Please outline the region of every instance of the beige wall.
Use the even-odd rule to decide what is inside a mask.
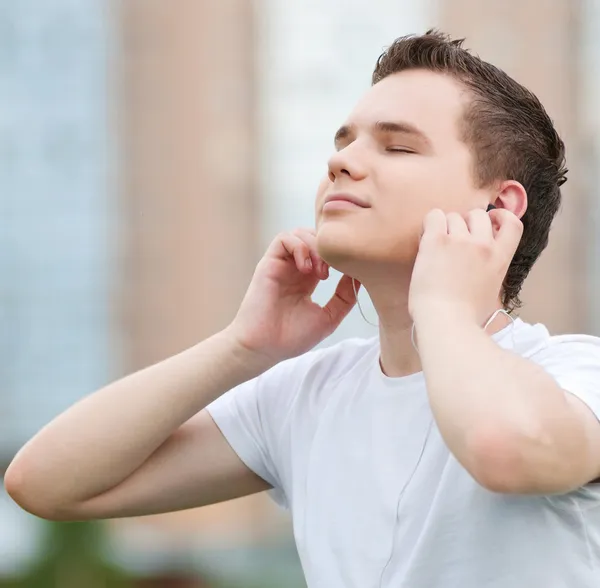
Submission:
[[[552,231],[549,246],[528,278],[522,297],[525,304],[521,315],[528,320],[545,322],[553,331],[585,331],[587,322],[586,299],[585,253],[587,238],[584,230],[586,210],[582,186],[577,184],[575,176],[582,171],[578,168],[577,155],[580,145],[577,122],[578,92],[577,66],[578,61],[580,4],[575,0],[509,0],[502,2],[475,0],[439,0],[440,12],[440,27],[455,36],[467,37],[467,45],[484,58],[499,66],[538,95],[555,121],[558,129],[566,143],[570,178],[563,190],[564,204]]]
[[[121,42],[119,118],[124,215],[122,238],[122,269],[118,319],[124,342],[124,373],[148,365],[196,343],[225,326],[232,319],[251,276],[259,252],[258,204],[256,171],[257,159],[255,120],[254,24],[251,3],[246,0],[222,0],[215,2],[180,0],[176,3],[164,0],[130,0],[117,4]],[[240,532],[239,540],[265,531],[264,511],[267,497],[259,496],[201,510],[145,519],[178,534],[197,526],[211,536]]]
[[[128,339],[128,366],[139,367],[203,339],[230,320],[253,268],[257,235],[256,152],[254,148],[254,69],[250,4],[243,0],[222,0],[218,2],[178,1],[176,11],[172,3],[164,0],[130,0],[122,4],[122,116],[120,122],[125,209],[122,319]]]

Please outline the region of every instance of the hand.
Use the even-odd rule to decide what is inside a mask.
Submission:
[[[311,297],[319,281],[329,278],[329,266],[317,255],[315,231],[308,229],[299,229],[289,233],[282,233],[273,240],[257,267],[249,287],[236,316],[228,330],[242,346],[264,358],[270,363],[275,363],[301,354],[311,349],[334,331],[356,303],[351,278],[347,276],[342,277],[333,296],[323,308],[312,301]]]
[[[457,213],[446,214],[437,208],[428,213],[424,220],[423,231],[412,275],[409,293],[409,311],[414,321],[423,313],[429,313],[433,307],[456,312],[483,325],[490,312],[496,309],[503,282],[522,235],[523,225],[515,215],[504,209],[494,209],[488,213],[479,209],[469,212],[465,220]]]

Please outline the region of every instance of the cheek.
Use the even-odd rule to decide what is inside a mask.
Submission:
[[[391,201],[388,208],[400,209],[404,216],[414,221],[415,217],[423,218],[431,209],[439,208],[445,211],[463,210],[465,203],[471,202],[474,189],[469,172],[461,162],[433,158],[429,159],[423,158],[415,165],[405,169],[405,173],[398,178],[391,193],[397,197]]]
[[[318,223],[320,216],[320,212],[323,202],[328,190],[331,185],[331,181],[329,179],[326,175],[320,182],[316,193],[314,209],[315,211],[315,223]]]
[[[327,192],[327,191],[331,185],[331,181],[329,179],[327,175],[321,179],[317,189],[316,200],[316,206],[318,207],[320,203],[321,203]]]
[[[461,212],[469,209],[473,201],[473,197],[476,190],[473,180],[470,164],[464,157],[457,156],[456,158],[446,161],[437,174],[432,174],[432,191],[435,191],[436,195],[437,206],[446,211],[454,211]]]

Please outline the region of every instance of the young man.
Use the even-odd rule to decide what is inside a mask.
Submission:
[[[398,39],[378,60],[371,87],[336,134],[335,149],[316,200],[316,227],[277,236],[259,264],[235,320],[223,331],[187,351],[115,383],[82,400],[44,428],[19,453],[6,474],[6,489],[25,509],[52,520],[120,517],[185,509],[270,489],[277,501],[291,508],[296,540],[309,587],[511,588],[595,586],[600,580],[600,485],[592,483],[600,474],[600,343],[584,335],[552,337],[542,325],[530,325],[496,310],[516,308],[521,284],[547,242],[549,229],[560,202],[560,185],[565,181],[564,146],[538,99],[502,72],[466,52],[458,42],[431,31],[424,36]],[[372,340],[348,340],[327,349],[308,352],[338,326],[356,302],[352,278],[367,288],[379,316],[379,337]],[[309,296],[331,266],[345,273],[332,300],[322,309]]]

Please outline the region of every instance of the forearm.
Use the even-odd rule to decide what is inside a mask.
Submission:
[[[117,381],[85,398],[52,421],[22,448],[9,467],[20,488],[29,493],[44,492],[48,503],[64,504],[73,503],[94,497],[118,485],[139,467],[186,421],[226,391],[258,375],[269,367],[234,344],[226,332],[221,332],[186,351]]]
[[[517,472],[524,463],[542,460],[551,455],[551,448],[545,447],[544,426],[558,415],[569,414],[564,393],[550,376],[539,366],[507,350],[500,348],[480,326],[453,313],[441,311],[424,313],[416,322],[419,349],[432,410],[441,434],[452,453],[476,477],[483,467],[495,468],[500,476],[500,469]]]

